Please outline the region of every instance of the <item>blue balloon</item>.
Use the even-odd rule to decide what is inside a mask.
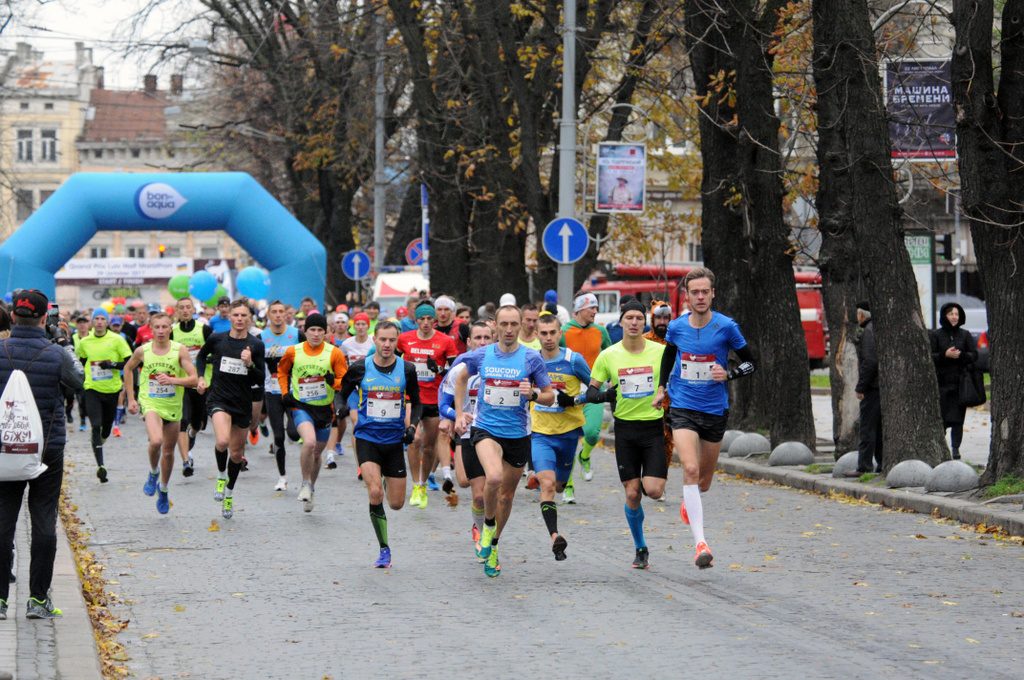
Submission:
[[[250,266],[240,271],[237,276],[236,281],[236,285],[239,292],[246,297],[254,299],[263,299],[267,296],[270,286],[270,279],[268,274],[258,267],[254,266]]]
[[[217,286],[217,280],[214,275],[205,270],[201,270],[194,273],[190,279],[189,284],[189,291],[192,296],[200,300],[207,300],[215,294]]]
[[[3,299],[5,303],[10,304],[13,302],[13,293],[9,292],[5,294]]]

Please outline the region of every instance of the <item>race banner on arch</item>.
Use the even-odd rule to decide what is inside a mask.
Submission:
[[[951,83],[951,68],[949,59],[904,59],[886,61],[883,72],[892,158],[923,162],[951,161],[956,159],[956,135]]]

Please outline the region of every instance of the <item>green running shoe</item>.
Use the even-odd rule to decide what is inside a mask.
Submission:
[[[491,544],[496,531],[496,526],[488,526],[485,524],[480,540],[480,549],[478,555],[479,558],[488,559],[491,552]]]
[[[500,575],[500,565],[498,557],[498,548],[495,546],[489,546],[489,554],[487,560],[484,565],[484,572],[486,576],[493,578]]]
[[[214,495],[214,499],[216,502],[220,502],[224,500],[225,496],[225,492],[227,480],[223,478],[218,478],[216,483],[216,487]]]
[[[222,515],[224,519],[231,519],[233,515],[233,499],[230,495],[223,498],[222,511]]]
[[[27,608],[26,617],[30,619],[50,619],[62,617],[63,613],[59,608],[54,607],[49,597],[44,600],[39,600],[31,596],[27,604]]]

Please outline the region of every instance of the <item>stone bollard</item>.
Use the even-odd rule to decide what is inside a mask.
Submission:
[[[723,437],[720,450],[721,453],[726,453],[731,445],[737,438],[743,434],[743,432],[739,430],[726,430]]]
[[[890,488],[923,487],[927,485],[933,470],[928,464],[920,460],[913,459],[903,461],[894,466],[886,477],[886,483]]]
[[[971,466],[961,460],[950,460],[942,463],[934,468],[929,475],[926,485],[926,490],[930,492],[959,492],[971,490],[978,486],[978,474]]]
[[[772,451],[768,461],[769,466],[783,466],[808,465],[814,462],[814,455],[812,450],[801,442],[792,441],[781,443]]]
[[[771,445],[769,440],[761,434],[755,433],[743,433],[731,443],[728,453],[728,457],[744,457],[752,454],[765,453],[771,453]]]
[[[832,472],[833,478],[843,478],[847,477],[851,474],[856,472],[858,464],[859,451],[851,451],[842,455],[835,463]]]

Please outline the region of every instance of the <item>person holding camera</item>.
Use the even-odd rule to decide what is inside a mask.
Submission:
[[[81,370],[68,353],[53,343],[46,334],[48,299],[39,290],[20,290],[13,295],[13,327],[9,338],[0,340],[0,393],[5,388],[13,371],[22,370],[27,378],[40,417],[44,439],[42,462],[48,468],[32,480],[0,481],[0,546],[13,545],[17,520],[24,496],[25,488],[29,487],[28,504],[32,525],[29,597],[26,616],[32,619],[55,618],[63,613],[51,603],[49,594],[57,545],[57,508],[63,474],[63,457],[66,440],[64,392],[80,389],[83,384]],[[0,619],[7,619],[9,580],[4,576],[0,581]],[[0,549],[0,574],[10,574],[12,551]]]

